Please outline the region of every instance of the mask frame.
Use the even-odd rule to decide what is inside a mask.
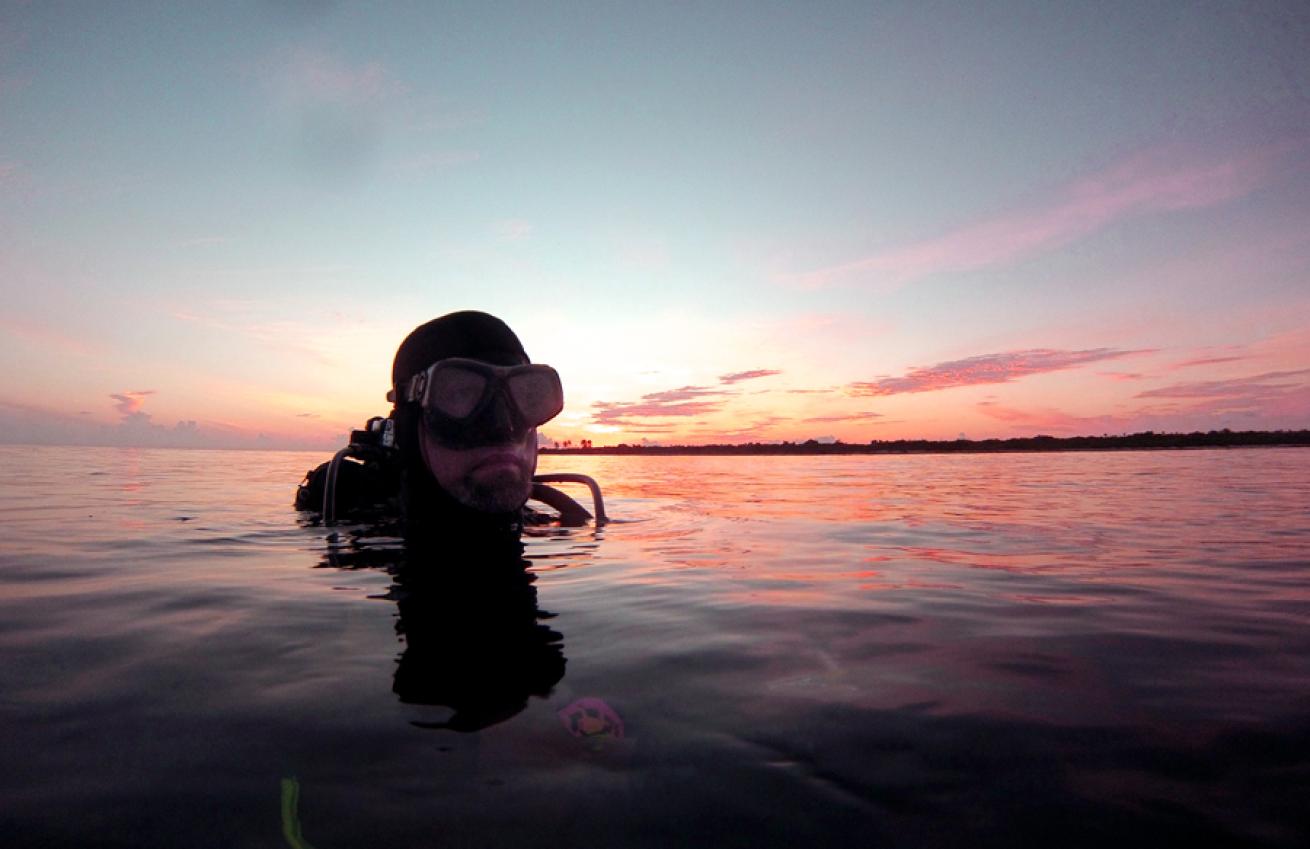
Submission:
[[[453,448],[467,448],[520,441],[531,429],[552,420],[563,409],[563,391],[558,371],[545,364],[524,364],[512,366],[498,366],[472,359],[455,357],[440,360],[410,378],[404,387],[403,400],[420,405],[427,430],[440,444]],[[482,379],[481,389],[476,398],[437,399],[433,394],[451,381],[459,381],[461,376],[442,372],[462,372],[475,375]],[[515,396],[514,386],[516,377],[521,383],[524,376],[532,376],[538,390],[545,390],[540,399],[534,402],[535,409],[525,410],[522,403],[532,399]]]

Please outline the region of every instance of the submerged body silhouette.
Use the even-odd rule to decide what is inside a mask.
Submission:
[[[448,707],[453,713],[441,722],[414,721],[416,726],[470,732],[510,719],[525,709],[532,697],[546,698],[565,673],[563,634],[544,623],[555,616],[539,608],[535,580],[518,539],[501,538],[500,542],[444,546],[440,552],[416,547],[362,548],[352,551],[334,551],[325,556],[322,565],[338,568],[382,568],[394,578],[386,597],[397,605],[396,631],[404,643],[393,678],[393,691],[403,703]]]

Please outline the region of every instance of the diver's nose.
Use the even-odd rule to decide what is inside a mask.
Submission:
[[[502,393],[497,393],[493,400],[486,420],[487,436],[488,442],[508,442],[515,441],[516,433],[516,425],[515,418],[507,400]]]

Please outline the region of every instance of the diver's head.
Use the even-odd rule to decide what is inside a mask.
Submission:
[[[563,404],[558,375],[548,366],[532,365],[516,335],[504,322],[483,312],[465,311],[444,315],[413,330],[397,350],[392,376],[399,444],[410,466],[424,469],[448,495],[466,506],[491,514],[517,511],[529,497],[536,464],[537,440],[536,427],[558,414]]]

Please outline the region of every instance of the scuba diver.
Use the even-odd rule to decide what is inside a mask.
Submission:
[[[565,672],[562,634],[545,623],[554,616],[538,607],[535,583],[520,536],[525,522],[579,526],[593,519],[592,514],[549,482],[585,483],[592,491],[597,526],[606,520],[598,486],[587,476],[562,474],[536,476],[537,428],[561,412],[564,397],[558,373],[548,365],[532,364],[516,334],[501,320],[482,312],[464,311],[441,316],[414,329],[401,344],[393,361],[390,416],[373,418],[330,460],[307,473],[296,494],[295,506],[327,525],[343,519],[374,524],[368,534],[404,535],[404,546],[363,544],[356,530],[344,546],[335,534],[320,566],[346,569],[379,568],[394,578],[386,597],[397,604],[396,630],[406,646],[397,659],[392,689],[403,703],[447,706],[453,713],[444,722],[414,724],[467,732],[505,721],[526,708],[531,697],[546,698]],[[529,499],[554,509],[557,516],[526,506]]]
[[[537,428],[554,418],[563,408],[563,390],[558,373],[548,365],[532,363],[517,336],[501,319],[479,311],[460,311],[434,319],[413,330],[400,345],[393,362],[390,416],[372,418],[363,430],[352,431],[351,443],[332,459],[307,473],[296,494],[295,508],[315,513],[325,525],[341,520],[399,520],[407,542],[453,535],[518,539],[524,522],[539,520],[544,514],[524,507],[530,498],[557,510],[560,525],[579,526],[594,517],[569,496],[547,484],[554,482],[579,482],[591,488],[598,525],[605,521],[603,502],[595,482],[586,476],[565,474],[536,476]]]

